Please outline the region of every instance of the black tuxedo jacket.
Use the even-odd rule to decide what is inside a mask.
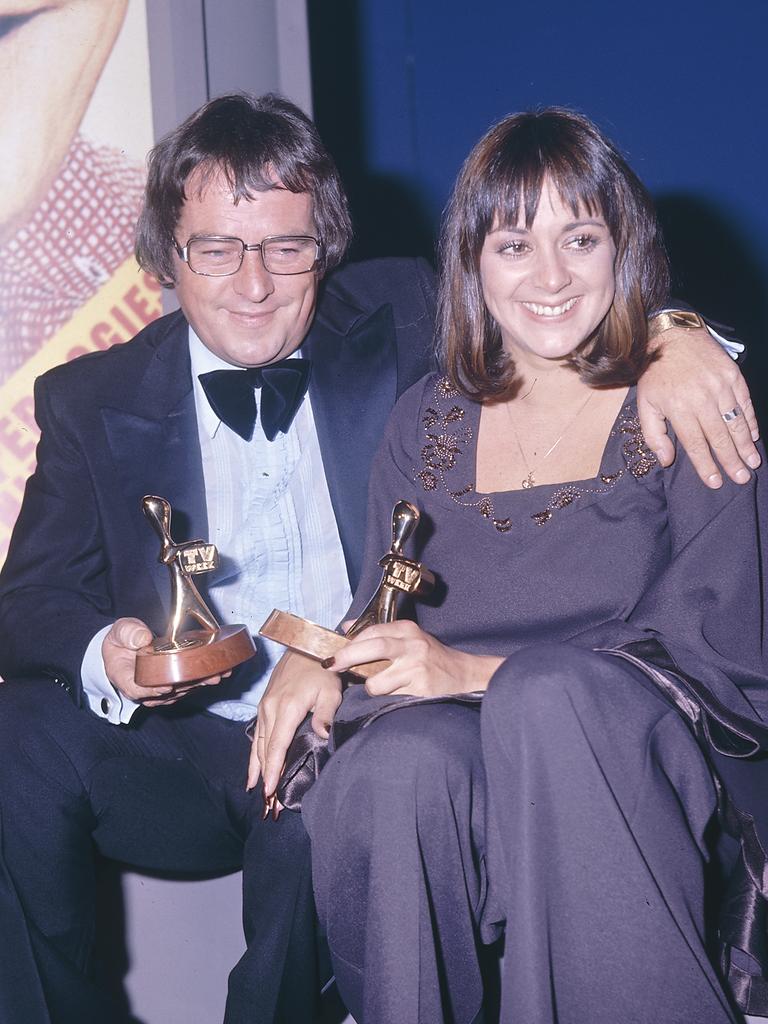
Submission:
[[[99,629],[121,616],[137,616],[161,633],[168,620],[169,572],[157,562],[158,540],[139,508],[142,496],[151,492],[167,498],[172,506],[174,539],[207,538],[206,504],[189,358],[187,321],[179,311],[154,322],[131,341],[58,367],[38,379],[35,390],[36,416],[41,430],[37,469],[29,481],[0,582],[0,671],[5,677],[47,673],[81,702],[80,666],[88,642]],[[365,526],[367,484],[371,459],[397,397],[428,369],[434,325],[434,277],[425,261],[388,259],[350,265],[329,276],[322,286],[316,317],[301,352],[313,362],[310,393],[327,481],[353,590],[359,577]]]

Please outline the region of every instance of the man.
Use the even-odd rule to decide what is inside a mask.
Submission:
[[[269,96],[256,101],[235,95],[205,105],[153,151],[136,249],[143,265],[176,290],[182,310],[154,323],[129,343],[58,368],[37,381],[36,407],[41,433],[37,470],[30,480],[0,585],[0,670],[8,681],[0,687],[0,914],[16,948],[0,991],[0,1015],[29,1024],[118,1020],[90,973],[94,902],[93,852],[155,870],[206,872],[243,867],[246,953],[231,975],[226,1021],[311,1021],[317,984],[308,847],[299,815],[262,822],[262,787],[245,791],[250,746],[244,734],[280,652],[267,643],[226,681],[213,678],[175,686],[141,686],[135,679],[136,651],[167,626],[168,573],[157,561],[157,540],[140,511],[141,496],[154,493],[170,500],[174,541],[203,536],[221,549],[222,568],[209,584],[207,598],[226,622],[245,621],[253,633],[274,605],[331,626],[340,619],[359,576],[369,462],[395,398],[427,369],[434,310],[433,278],[423,261],[376,261],[335,271],[350,241],[349,218],[338,175],[313,126],[292,104]],[[263,760],[271,797],[285,748],[298,722],[314,707],[319,731],[333,709],[329,694],[305,694],[284,670],[270,684],[269,729],[249,775],[253,785]],[[668,374],[718,380],[712,388],[723,412],[749,400],[739,376],[719,352],[681,332],[656,367],[655,405],[663,409]],[[733,474],[751,453],[745,416],[728,428],[709,404]],[[704,472],[715,467],[702,452]]]

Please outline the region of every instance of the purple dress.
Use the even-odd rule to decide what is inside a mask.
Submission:
[[[665,471],[644,444],[631,391],[613,426],[596,479],[483,495],[473,489],[480,406],[460,396],[445,378],[432,374],[405,394],[394,412],[371,476],[365,571],[350,614],[360,613],[379,580],[378,560],[389,547],[391,506],[402,497],[418,505],[423,514],[410,554],[440,576],[437,593],[411,610],[423,629],[462,651],[506,656],[479,707],[368,697],[361,686],[347,689],[337,722],[391,708],[337,749],[302,809],[312,841],[316,896],[343,996],[360,1023],[472,1022],[481,1008],[484,987],[477,939],[490,941],[506,928],[501,1019],[512,1022],[727,1021],[736,1019],[721,979],[726,971],[746,1006],[764,982],[748,957],[713,966],[705,907],[710,879],[737,855],[717,825],[718,790],[712,775],[721,753],[747,754],[768,735],[768,675],[763,647],[765,604],[765,472],[746,485],[706,489],[683,454]],[[748,800],[755,778],[742,771],[734,783]]]

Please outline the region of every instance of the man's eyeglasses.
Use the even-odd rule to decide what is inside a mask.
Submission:
[[[314,269],[320,254],[319,240],[311,236],[271,236],[263,239],[260,243],[247,245],[240,238],[225,236],[194,236],[183,247],[173,240],[177,253],[193,273],[204,276],[221,277],[235,274],[241,267],[245,252],[259,250],[266,270],[272,275],[295,275],[309,272]]]

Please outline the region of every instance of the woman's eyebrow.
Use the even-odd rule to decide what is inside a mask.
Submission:
[[[586,219],[573,222],[566,225],[563,230],[566,231],[570,231],[576,228],[587,226],[606,227],[606,225],[604,221],[597,219]]]
[[[491,229],[487,234],[494,234],[503,232],[508,233],[527,234],[529,233],[529,229],[525,227],[514,226],[510,225],[501,225]]]
[[[564,233],[581,227],[592,226],[602,228],[606,228],[606,224],[603,220],[589,218],[568,223],[561,229]],[[491,229],[487,234],[494,234],[502,232],[509,233],[513,233],[522,235],[530,233],[530,229],[524,226],[502,225]]]

